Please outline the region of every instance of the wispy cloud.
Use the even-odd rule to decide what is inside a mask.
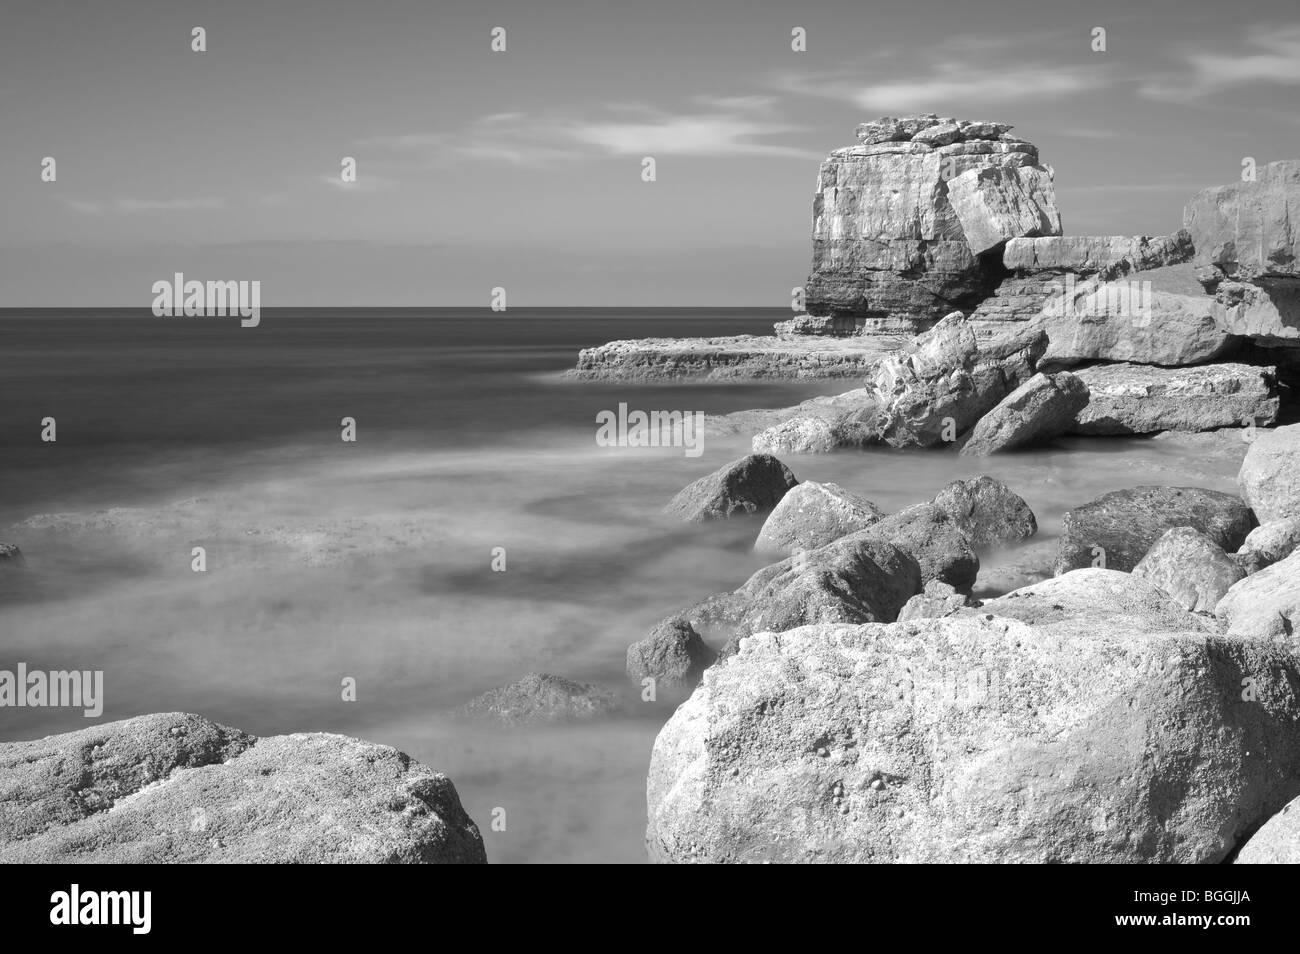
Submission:
[[[776,98],[767,94],[744,96],[697,96],[682,110],[671,111],[643,103],[609,103],[588,114],[554,111],[542,114],[509,112],[487,115],[454,132],[419,133],[364,139],[361,146],[424,156],[432,162],[476,160],[514,164],[543,164],[573,160],[636,156],[686,156],[709,157],[761,156],[807,159],[821,156],[795,143],[800,129],[778,116]]]
[[[1162,74],[1142,86],[1141,93],[1152,98],[1177,101],[1186,101],[1250,85],[1300,86],[1300,24],[1267,27],[1258,25],[1247,28],[1238,49],[1234,53],[1210,52],[1200,48],[1183,48],[1178,54],[1179,68]]]
[[[76,212],[87,215],[101,215],[114,213],[127,215],[212,210],[224,207],[225,199],[218,197],[201,197],[186,199],[159,200],[128,197],[120,197],[110,200],[90,200],[69,198],[65,199],[66,204]]]

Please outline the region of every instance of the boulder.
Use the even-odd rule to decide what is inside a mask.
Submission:
[[[981,606],[980,603],[957,591],[954,587],[935,579],[926,584],[923,592],[914,596],[904,605],[898,616],[898,622],[928,618],[940,618],[954,615],[965,608]]]
[[[1252,283],[1224,281],[1216,286],[1213,311],[1216,323],[1225,333],[1247,337],[1262,344],[1295,348],[1300,345],[1300,280],[1292,278],[1284,279],[1259,278]]]
[[[1089,388],[1079,378],[1067,371],[1055,375],[1037,374],[1010,394],[977,422],[962,450],[962,454],[986,456],[1049,439],[1069,430],[1079,412],[1089,403]]]
[[[717,657],[715,652],[707,646],[688,620],[681,617],[671,617],[662,621],[643,639],[629,646],[626,656],[626,672],[629,679],[639,687],[646,678],[654,680],[656,688],[672,694],[687,693],[697,684],[702,673]]]
[[[1133,633],[1120,624],[1070,638],[1012,619],[960,616],[881,625],[820,625],[745,638],[735,656],[708,671],[701,686],[674,714],[655,740],[647,784],[647,845],[651,859],[659,862],[1067,863],[1218,863],[1226,858],[1241,839],[1300,793],[1300,701],[1291,689],[1300,679],[1295,657],[1280,647],[1202,633]],[[1242,700],[1243,679],[1258,687],[1250,702]]]
[[[1232,586],[1245,575],[1245,571],[1212,540],[1190,526],[1170,529],[1157,541],[1132,571],[1133,576],[1148,581],[1185,609],[1196,612],[1212,613],[1219,602]]]
[[[1247,574],[1257,572],[1288,557],[1300,547],[1300,515],[1262,524],[1250,532],[1240,550],[1232,556]]]
[[[6,543],[0,543],[0,566],[20,566],[25,563],[25,559],[17,545]]]
[[[874,503],[835,484],[806,481],[790,490],[767,518],[753,547],[760,552],[789,554],[796,548],[810,550],[818,548],[856,531],[866,528],[881,519],[883,513]]]
[[[1291,801],[1265,823],[1259,830],[1249,837],[1237,853],[1234,864],[1300,864],[1300,797]]]
[[[1038,530],[1035,516],[1026,501],[1001,482],[988,476],[954,481],[937,494],[932,502],[953,517],[977,553],[1017,544],[1033,536]]]
[[[687,522],[699,522],[741,514],[753,514],[769,511],[778,504],[787,491],[798,483],[791,470],[775,457],[764,454],[752,454],[727,464],[710,474],[698,479],[679,492],[666,507],[664,511]]]
[[[1060,231],[1050,169],[1039,164],[1036,146],[990,131],[1006,124],[976,123],[925,115],[883,119],[858,126],[859,145],[833,151],[821,167],[813,203],[813,262],[804,297],[809,316],[835,318],[834,333],[854,335],[885,333],[913,334],[926,329],[953,309],[973,309],[992,289],[1000,277],[1000,264],[980,259],[979,253],[1012,236]]]
[[[462,708],[461,714],[469,718],[486,720],[508,725],[549,724],[590,720],[614,714],[620,708],[614,694],[593,684],[579,683],[556,675],[529,673],[515,683],[490,690],[473,699]]]
[[[1295,650],[1295,629],[1300,623],[1300,553],[1294,553],[1283,560],[1244,578],[1230,588],[1215,608],[1215,615],[1227,624],[1229,634],[1247,638],[1276,640]]]
[[[307,732],[260,739],[191,714],[168,713],[142,716],[41,739],[0,745],[0,862],[49,863],[482,863],[486,860],[480,832],[464,811],[452,781],[395,749],[338,735]]]
[[[1097,565],[1114,570],[1131,571],[1167,530],[1187,526],[1202,532],[1226,552],[1236,552],[1256,523],[1242,499],[1221,492],[1198,488],[1142,486],[1110,492],[1064,513],[1054,572],[1059,575],[1073,569]]]
[[[1145,365],[1115,364],[1078,369],[1075,373],[1090,391],[1090,401],[1078,414],[1072,428],[1073,432],[1094,435],[1144,434],[1170,430],[1201,431],[1255,424],[1266,427],[1276,421],[1280,402],[1274,369],[1240,364],[1219,364],[1185,368],[1159,368]]]
[[[852,534],[847,540],[868,539],[889,542],[907,552],[919,564],[922,584],[937,580],[951,585],[963,592],[969,592],[975,581],[979,568],[979,560],[974,551],[970,536],[961,522],[947,510],[933,502],[910,507],[882,519],[865,530]]]
[[[839,622],[892,622],[909,599],[922,589],[922,573],[915,558],[902,548],[879,538],[869,538],[860,532],[812,551],[798,553],[791,559],[759,571],[741,590],[747,605],[736,631],[741,635],[762,631],[781,631],[812,623]]]
[[[1244,498],[1254,511],[1262,524],[1300,515],[1300,424],[1294,424],[1269,431],[1260,432],[1248,450],[1239,472],[1238,483]]]
[[[789,453],[809,454],[830,452],[842,446],[832,422],[821,417],[799,416],[771,425],[754,436],[752,442],[753,452],[766,454]]]

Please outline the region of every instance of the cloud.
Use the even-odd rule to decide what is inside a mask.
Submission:
[[[607,103],[592,114],[553,111],[536,115],[512,112],[484,116],[453,133],[416,133],[365,139],[360,145],[400,154],[421,155],[430,163],[470,160],[515,164],[537,164],[646,155],[713,157],[762,156],[806,159],[822,157],[794,143],[800,129],[776,116],[776,98],[766,94],[745,96],[696,96],[683,110],[669,111],[642,103]]]
[[[66,204],[76,212],[88,215],[102,215],[108,213],[131,214],[142,214],[212,210],[224,207],[225,199],[218,197],[200,197],[188,199],[157,200],[128,197],[119,197],[108,201],[73,199],[65,199]]]
[[[1143,86],[1141,92],[1148,97],[1166,100],[1185,101],[1249,85],[1300,86],[1300,23],[1278,27],[1253,26],[1247,29],[1241,47],[1236,53],[1230,54],[1185,48],[1180,55],[1180,68],[1160,76]]]
[[[389,179],[366,172],[358,171],[356,180],[349,182],[344,182],[340,174],[322,175],[317,177],[318,181],[344,193],[375,192],[389,187],[393,184]]]

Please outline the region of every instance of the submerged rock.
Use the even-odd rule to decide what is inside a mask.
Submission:
[[[1262,524],[1300,515],[1300,423],[1259,433],[1247,452],[1238,475],[1238,483],[1245,499]]]
[[[0,796],[0,862],[47,863],[485,863],[483,841],[448,778],[392,748],[338,735],[315,733],[258,738],[190,714],[168,713],[143,716],[42,739],[0,745],[0,772],[6,780]]]
[[[666,506],[665,511],[687,522],[699,522],[741,514],[754,514],[769,511],[778,504],[788,490],[798,483],[790,469],[775,457],[763,454],[752,454],[727,464],[710,474],[698,479],[679,492]]]
[[[25,563],[25,559],[17,545],[6,543],[0,543],[0,567],[7,565],[10,566],[20,566]]]
[[[835,484],[806,481],[790,490],[767,518],[753,547],[760,552],[788,554],[795,549],[812,550],[876,523],[884,514],[874,503]]]
[[[1090,401],[1079,412],[1071,430],[1077,433],[1096,435],[1144,434],[1170,430],[1200,431],[1251,424],[1269,426],[1277,419],[1279,400],[1274,369],[1238,364],[1223,364],[1171,369],[1129,364],[1113,364],[1080,369],[1074,372],[1090,391]]]
[[[1236,552],[1256,523],[1242,499],[1225,493],[1198,488],[1143,486],[1113,491],[1066,512],[1063,517],[1054,572],[1059,575],[1073,569],[1094,566],[1130,572],[1165,532],[1178,527],[1190,527],[1203,533],[1226,552]]]
[[[658,623],[647,637],[629,646],[626,656],[626,672],[629,679],[639,687],[647,679],[653,679],[657,690],[673,694],[688,693],[698,682],[704,670],[716,660],[717,654],[708,647],[689,621],[681,617],[671,617]]]
[[[1133,569],[1133,576],[1147,580],[1188,611],[1212,613],[1219,602],[1232,586],[1245,575],[1245,571],[1212,540],[1190,526],[1168,530]]]
[[[655,741],[647,784],[647,844],[652,860],[666,862],[1132,863],[1214,863],[1224,860],[1243,837],[1300,793],[1300,745],[1294,734],[1300,703],[1290,689],[1300,678],[1295,657],[1281,647],[1193,632],[1135,633],[1121,624],[1096,627],[1084,635],[1055,634],[1018,620],[961,616],[885,625],[820,625],[744,639],[736,656],[709,670],[701,686],[674,714]],[[1243,678],[1259,687],[1251,702],[1242,701]]]
[[[978,421],[961,451],[965,455],[987,456],[1051,438],[1068,431],[1073,424],[1076,416],[1089,403],[1089,387],[1079,378],[1067,371],[1055,375],[1037,374],[1010,394]]]
[[[554,723],[589,720],[613,714],[620,707],[614,694],[593,684],[581,683],[550,674],[529,673],[515,683],[487,691],[469,702],[461,709],[461,714],[469,718],[491,720],[507,725]]]

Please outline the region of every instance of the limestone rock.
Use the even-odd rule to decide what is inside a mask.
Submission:
[[[1236,552],[1256,523],[1242,499],[1225,493],[1198,488],[1141,486],[1113,491],[1063,514],[1055,571],[1058,576],[1073,569],[1093,566],[1095,561],[1104,557],[1104,568],[1131,572],[1166,530],[1189,526],[1203,533],[1226,552]]]
[[[1247,574],[1254,573],[1288,557],[1300,547],[1300,515],[1262,524],[1250,532],[1240,550],[1232,556]]]
[[[925,587],[922,593],[912,597],[903,607],[898,616],[898,622],[929,618],[940,618],[950,616],[964,609],[982,605],[966,595],[958,592],[954,587],[933,579]]]
[[[1295,629],[1300,623],[1300,553],[1293,553],[1287,558],[1241,580],[1232,586],[1215,608],[1215,615],[1227,623],[1229,634],[1245,638],[1274,640],[1294,651],[1296,647]]]
[[[932,502],[953,517],[977,553],[1017,544],[1033,536],[1038,530],[1036,517],[1025,500],[1000,481],[986,475],[975,478],[953,481],[937,494]]]
[[[1089,402],[1089,388],[1082,380],[1068,371],[1051,376],[1039,373],[1015,390],[978,421],[962,450],[962,454],[987,456],[1051,438],[1068,431],[1073,424],[1076,416]]]
[[[1116,624],[1073,638],[1015,620],[958,617],[881,625],[821,625],[743,639],[738,654],[708,671],[701,686],[667,723],[654,744],[647,786],[647,844],[652,860],[668,862],[1132,863],[1216,863],[1227,857],[1241,838],[1300,793],[1300,749],[1295,732],[1300,706],[1291,688],[1300,678],[1294,656],[1282,648],[1202,633],[1134,633]],[[1242,679],[1253,679],[1260,689],[1251,702],[1241,700]]]
[[[592,684],[581,683],[550,674],[529,673],[515,683],[486,692],[467,703],[460,712],[463,716],[474,719],[485,719],[507,725],[547,724],[583,721],[610,715],[618,710],[618,701],[612,693]]]
[[[1090,392],[1090,402],[1079,412],[1072,429],[1075,433],[1108,435],[1153,433],[1161,431],[1201,431],[1252,424],[1268,426],[1276,420],[1280,402],[1274,369],[1240,364],[1219,364],[1182,368],[1159,368],[1147,365],[1116,364],[1095,366],[1074,371]]]
[[[1238,476],[1238,484],[1246,500],[1262,524],[1300,515],[1300,424],[1294,424],[1269,431],[1260,431],[1247,452]]]
[[[1225,553],[1223,549],[1205,535],[1189,527],[1170,529],[1157,541],[1132,571],[1133,576],[1147,580],[1188,611],[1211,613],[1230,588],[1245,575],[1244,570]]]
[[[1030,166],[1005,165],[968,170],[951,179],[948,185],[948,199],[973,253],[979,255],[997,248],[1009,239],[1021,236],[1059,235],[1061,231],[1060,216],[1056,209],[1051,170]]]
[[[170,713],[143,716],[37,740],[0,744],[0,862],[45,863],[414,863],[481,863],[486,860],[481,834],[464,811],[452,781],[394,749],[328,733],[294,734],[259,739],[193,715]]]
[[[774,456],[759,454],[752,454],[725,465],[712,473],[695,481],[677,494],[665,508],[666,512],[688,522],[699,522],[741,514],[753,514],[769,511],[778,504],[787,491],[798,483],[791,471]]]
[[[813,550],[854,532],[866,528],[880,520],[884,514],[874,503],[835,484],[806,481],[790,490],[767,518],[756,540],[755,549],[761,552],[789,554],[795,549]]]
[[[1013,238],[1007,242],[1002,257],[1005,267],[1015,273],[1053,272],[1085,276],[1112,271],[1119,265],[1124,273],[1182,263],[1192,259],[1193,247],[1190,234],[1184,230],[1169,236],[1060,236]]]
[[[1300,277],[1300,164],[1300,160],[1291,159],[1269,163],[1257,169],[1255,181],[1234,183],[1201,191],[1192,197],[1184,212],[1184,224],[1194,240],[1196,266],[1215,272],[1218,277],[1247,282],[1262,277]]]
[[[936,503],[922,503],[886,517],[864,530],[849,536],[846,540],[872,539],[891,543],[907,552],[919,564],[922,584],[935,580],[949,584],[963,592],[969,592],[975,581],[979,568],[979,560],[972,546],[971,537],[958,519]]]
[[[1246,841],[1234,860],[1234,864],[1300,864],[1300,798],[1296,798],[1286,805]]]
[[[1261,278],[1252,283],[1224,281],[1216,287],[1213,312],[1216,323],[1225,333],[1248,337],[1263,344],[1292,347],[1300,346],[1300,279],[1283,279]]]
[[[707,646],[688,620],[680,617],[671,617],[660,622],[647,637],[629,646],[626,656],[626,670],[628,678],[639,687],[647,677],[654,680],[656,689],[670,694],[688,692],[697,684],[702,673],[716,658],[716,653]]]
[[[570,379],[604,381],[746,380],[755,379],[798,380],[860,378],[867,372],[872,362],[898,345],[893,339],[848,339],[805,337],[794,340],[773,336],[740,336],[675,339],[655,338],[616,341],[580,351],[576,367],[565,373]]]

